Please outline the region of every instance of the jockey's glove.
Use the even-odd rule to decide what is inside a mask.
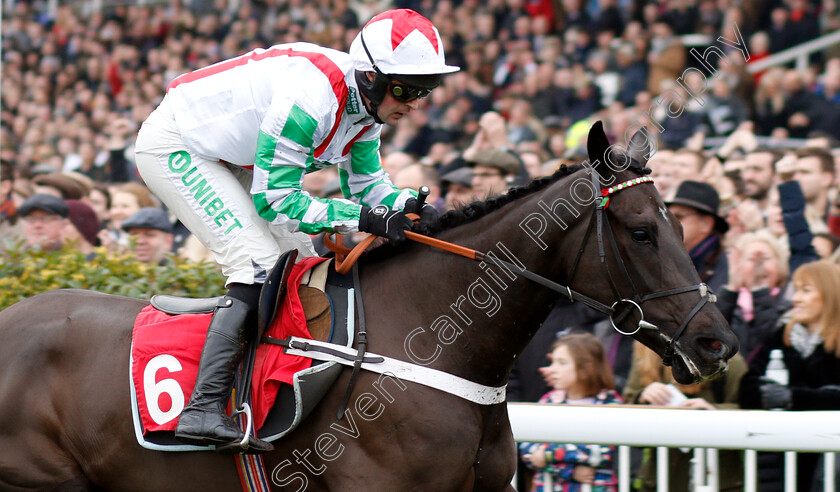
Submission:
[[[366,232],[379,236],[387,238],[393,246],[402,242],[406,239],[405,230],[411,230],[413,223],[402,211],[390,210],[384,205],[379,205],[372,208],[365,206],[361,207],[359,226],[359,231]]]
[[[422,209],[419,211],[416,210],[417,202],[416,198],[409,198],[405,203],[404,211],[407,213],[414,213],[420,216],[419,222],[414,225],[415,232],[427,235],[430,233],[432,224],[436,223],[439,217],[439,214],[436,208],[428,203],[424,203]]]
[[[770,382],[768,381],[760,386],[761,398],[762,406],[766,409],[790,409],[791,404],[792,392],[790,388],[775,382]]]

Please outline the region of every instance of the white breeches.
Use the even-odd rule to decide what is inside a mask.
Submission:
[[[170,107],[165,98],[161,104],[142,125],[135,146],[137,168],[147,186],[214,255],[227,279],[227,283],[259,284],[264,282],[268,273],[282,253],[295,249],[299,250],[299,258],[316,255],[309,235],[299,232],[291,232],[283,226],[272,224],[259,216],[254,206],[250,192],[252,171],[197,154],[190,150],[183,141],[178,130]]]

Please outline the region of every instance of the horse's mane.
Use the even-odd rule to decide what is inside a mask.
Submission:
[[[441,232],[455,228],[459,226],[473,222],[495,211],[512,202],[535,193],[573,174],[583,168],[583,164],[576,164],[569,166],[564,164],[551,176],[535,178],[527,184],[510,188],[504,194],[491,197],[483,201],[478,201],[447,212],[439,217],[436,222],[425,225],[422,230],[414,230],[423,234],[433,236]],[[405,250],[412,241],[407,241],[397,247],[376,247],[362,255],[364,261],[376,262],[393,256]],[[650,169],[634,161],[627,169],[639,175],[645,175],[650,173]]]
[[[428,233],[435,234],[477,220],[515,200],[532,194],[572,174],[584,166],[578,164],[570,166],[562,165],[553,175],[535,178],[527,184],[510,188],[505,194],[491,197],[484,201],[478,201],[447,212],[439,217],[437,222],[428,225]]]
[[[505,194],[491,197],[483,201],[478,201],[447,212],[439,217],[436,222],[424,226],[424,230],[414,230],[426,235],[435,235],[443,231],[473,222],[514,201],[537,192],[562,179],[576,172],[583,167],[580,163],[570,166],[562,165],[553,175],[535,178],[527,184],[510,188]],[[375,262],[389,258],[405,250],[412,241],[407,241],[397,247],[383,245],[368,251],[360,257],[366,262]]]
[[[441,216],[437,222],[428,225],[427,230],[419,232],[432,235],[479,219],[511,202],[539,191],[556,182],[576,172],[582,168],[583,164],[576,164],[569,166],[564,164],[551,176],[535,178],[527,184],[511,188],[504,194],[488,198],[484,201],[478,201],[447,212]],[[634,160],[627,169],[639,175],[646,175],[650,173],[650,169]]]

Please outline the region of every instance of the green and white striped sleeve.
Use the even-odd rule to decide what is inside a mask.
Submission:
[[[313,159],[314,143],[323,132],[329,131],[332,119],[328,117],[320,120],[307,111],[301,105],[285,99],[272,105],[263,122],[258,138],[253,181],[251,191],[256,208],[261,217],[275,224],[283,224],[291,230],[314,234],[326,231],[344,233],[357,231],[361,207],[348,200],[314,198],[302,189],[303,176]]]
[[[357,141],[351,147],[349,159],[339,165],[339,174],[342,191],[345,197],[354,197],[363,205],[371,207],[381,204],[385,205],[392,209],[403,210],[406,200],[417,195],[413,190],[401,190],[394,186],[382,167],[379,152],[381,126],[375,131],[369,131],[370,135],[365,135],[366,140]]]

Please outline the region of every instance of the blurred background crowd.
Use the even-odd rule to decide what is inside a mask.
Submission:
[[[131,249],[141,262],[164,263],[170,253],[197,260],[209,258],[181,224],[174,223],[138,177],[133,162],[133,142],[140,124],[162,99],[166,86],[175,76],[257,48],[291,41],[308,41],[345,51],[360,27],[376,13],[394,7],[415,9],[433,21],[444,39],[448,63],[462,67],[395,127],[384,127],[381,155],[385,169],[398,187],[431,186],[430,202],[443,211],[487,197],[586,158],[585,137],[593,122],[601,120],[614,143],[644,125],[656,138],[657,150],[649,162],[657,188],[683,227],[686,246],[702,279],[718,294],[719,305],[740,338],[741,353],[725,387],[679,387],[697,409],[741,405],[748,408],[840,409],[838,354],[840,334],[835,308],[840,267],[835,268],[840,232],[840,43],[808,54],[805,62],[764,65],[770,57],[840,29],[839,0],[406,0],[207,0],[125,3],[104,1],[25,1],[2,2],[2,112],[0,116],[0,239],[6,245],[46,248],[78,247],[88,256],[106,250]],[[629,338],[616,336],[605,319],[561,302],[515,367],[509,400],[537,401],[549,388],[538,371],[558,334],[578,329],[595,334],[602,343],[618,389],[629,403],[662,404],[659,385],[673,382],[667,370],[645,363],[649,356]],[[785,348],[788,366],[801,365],[777,401],[761,378],[772,348]],[[308,175],[303,186],[315,196],[340,195],[337,173],[326,170]],[[816,290],[821,313],[835,313],[833,320],[805,313],[814,307]],[[819,260],[819,273],[798,270]]]

